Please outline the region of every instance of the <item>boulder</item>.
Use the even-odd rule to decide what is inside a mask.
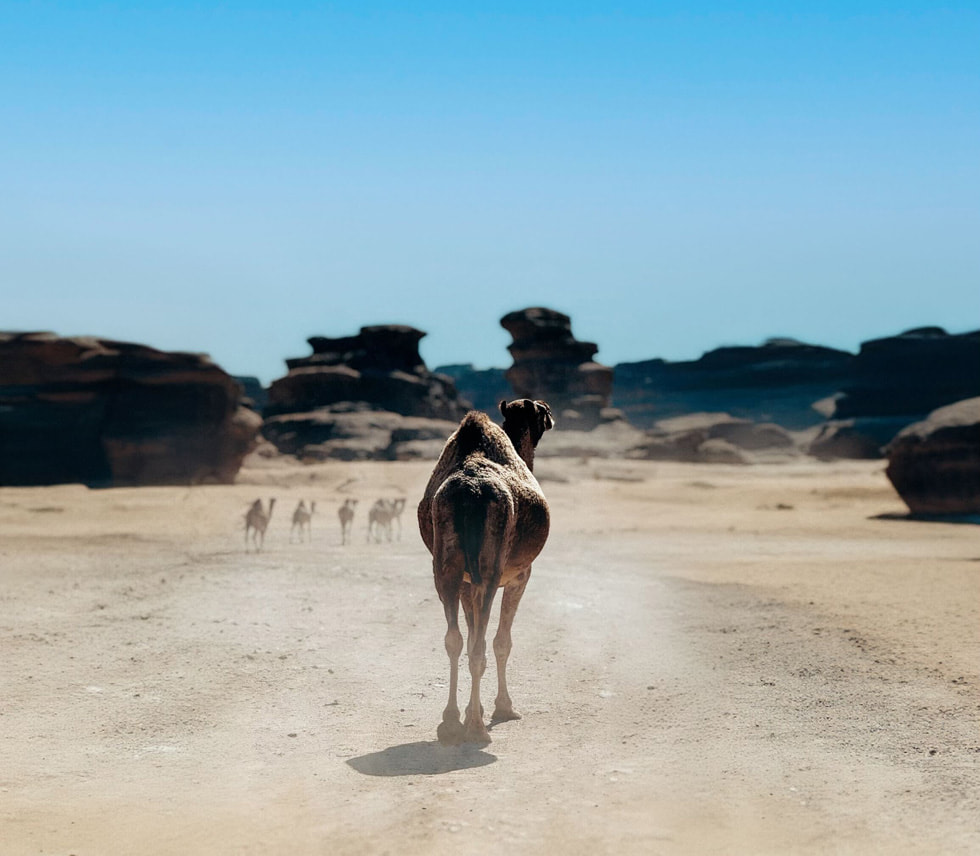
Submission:
[[[888,460],[886,474],[912,513],[928,515],[980,514],[980,397],[975,397],[936,409],[925,420],[906,426],[885,449]]]
[[[37,485],[77,482],[93,486],[107,486],[233,482],[244,457],[254,446],[262,418],[242,405],[242,386],[204,355],[161,351],[142,345],[90,337],[59,337],[51,333],[1,333],[0,346],[0,485]]]
[[[548,308],[533,307],[504,315],[500,323],[512,336],[514,342],[508,347],[514,362],[505,375],[516,398],[542,399],[548,402],[556,418],[556,428],[588,430],[600,425],[602,411],[609,407],[613,380],[613,370],[592,360],[599,348],[596,344],[577,340],[572,334],[570,317]]]

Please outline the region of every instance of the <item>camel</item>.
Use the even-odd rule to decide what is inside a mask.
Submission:
[[[404,509],[406,500],[402,498],[391,500],[381,498],[376,501],[369,512],[367,539],[380,543],[383,534],[388,543],[392,541],[392,522],[398,522],[398,541],[401,537],[401,514]]]
[[[356,507],[358,500],[356,499],[347,498],[338,510],[338,515],[340,522],[342,533],[342,544],[349,544],[351,529]]]
[[[398,523],[398,530],[396,539],[400,541],[402,534],[402,525],[401,516],[406,504],[406,498],[402,497],[390,501],[391,517],[391,522]]]
[[[449,699],[436,733],[441,744],[490,743],[480,698],[480,683],[486,667],[486,636],[492,604],[498,588],[503,588],[499,625],[493,644],[497,667],[498,689],[491,723],[521,718],[514,710],[506,682],[506,667],[511,648],[511,626],[531,572],[531,565],[544,546],[551,526],[548,504],[532,471],[534,451],[543,433],[555,425],[550,408],[545,402],[525,399],[498,404],[504,418],[502,430],[484,412],[470,411],[446,443],[417,509],[421,537],[432,555],[435,586],[443,606],[447,623],[445,646],[450,662]],[[468,626],[467,649],[472,686],[465,721],[461,723],[457,699],[458,667],[464,641],[458,625],[458,608],[461,601]]]
[[[311,520],[316,508],[316,502],[312,500],[308,511],[306,507],[305,501],[301,499],[293,514],[291,530],[290,531],[290,542],[292,542],[294,530],[298,530],[299,541],[302,542],[305,528],[308,542],[311,539]]]
[[[268,511],[263,510],[261,499],[256,499],[246,514],[245,523],[245,539],[246,551],[248,551],[250,529],[253,543],[257,552],[264,547],[264,536],[271,518],[276,499],[270,497]]]

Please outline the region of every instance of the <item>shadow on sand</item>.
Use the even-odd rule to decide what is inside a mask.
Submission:
[[[495,762],[497,757],[473,746],[447,747],[435,741],[404,744],[390,747],[381,751],[349,759],[346,763],[357,771],[365,775],[376,776],[436,775],[458,770],[484,766]]]
[[[979,525],[980,525],[980,515],[976,514],[926,514],[907,512],[909,513],[884,513],[873,515],[867,519],[876,520],[901,521]]]

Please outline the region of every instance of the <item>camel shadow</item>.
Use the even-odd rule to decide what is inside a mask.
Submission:
[[[372,776],[438,775],[458,770],[484,766],[495,762],[497,757],[474,746],[444,746],[435,741],[426,741],[393,746],[381,751],[349,759],[346,763],[359,773]]]

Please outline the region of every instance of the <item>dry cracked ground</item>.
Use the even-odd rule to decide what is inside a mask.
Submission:
[[[495,726],[487,748],[443,749],[433,740],[447,691],[444,622],[413,515],[431,463],[297,464],[255,462],[235,486],[91,491],[78,486],[0,491],[0,853],[7,854],[485,854],[980,853],[980,541],[976,524],[910,522],[876,462],[739,467],[542,459],[537,471],[554,510],[551,540],[537,563],[515,624],[509,684],[522,720]],[[401,538],[377,543],[366,538],[366,508],[380,496],[409,498]],[[263,552],[245,552],[242,515],[256,496],[278,498]],[[289,518],[299,498],[318,502],[310,542],[289,543]],[[352,544],[341,546],[336,510],[346,496],[360,499]],[[492,661],[483,695],[494,695]]]

